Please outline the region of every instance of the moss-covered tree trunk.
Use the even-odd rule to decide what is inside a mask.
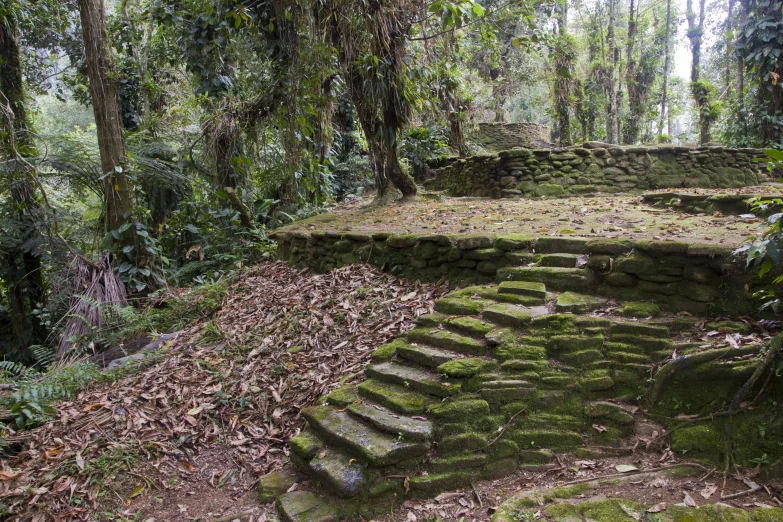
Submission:
[[[121,116],[119,93],[112,74],[113,61],[106,31],[104,5],[102,0],[78,0],[87,69],[90,86],[90,95],[96,124],[102,171],[104,175],[105,209],[106,227],[107,231],[116,230],[129,221],[132,213],[132,198],[131,187],[127,172],[126,155]]]

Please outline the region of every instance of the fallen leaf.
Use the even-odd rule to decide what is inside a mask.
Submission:
[[[697,507],[696,503],[686,490],[683,494],[683,501],[687,506],[692,507]]]
[[[636,471],[638,471],[638,468],[632,465],[624,464],[619,464],[615,466],[615,468],[619,473],[626,473]]]
[[[700,494],[703,498],[708,499],[716,492],[718,488],[717,485],[711,484],[707,484],[700,492]]]
[[[665,502],[661,502],[659,503],[654,505],[646,510],[647,513],[658,513],[663,511],[666,510],[667,506]]]

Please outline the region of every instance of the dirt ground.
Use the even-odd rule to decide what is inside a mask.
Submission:
[[[682,240],[738,246],[759,233],[763,219],[717,213],[709,214],[686,214],[667,208],[657,208],[644,203],[638,195],[616,195],[612,196],[576,197],[558,199],[490,200],[486,199],[441,197],[438,201],[421,197],[411,202],[391,204],[380,208],[372,205],[368,200],[358,200],[342,205],[331,212],[293,223],[284,229],[291,230],[335,230],[362,233],[384,232],[427,234],[504,234],[518,232],[551,236],[613,237],[635,239]],[[709,193],[768,193],[776,191],[766,187],[749,187],[744,189],[718,190]]]

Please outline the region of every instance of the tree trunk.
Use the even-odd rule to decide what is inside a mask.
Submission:
[[[112,77],[112,58],[106,32],[104,7],[103,0],[78,0],[91,98],[96,124],[102,171],[105,177],[103,183],[105,195],[106,230],[110,231],[118,229],[129,221],[132,211],[132,196],[130,184],[126,170],[126,155],[124,142],[118,89]]]
[[[743,116],[744,108],[744,77],[745,73],[744,52],[737,52],[737,103],[741,117]],[[740,0],[739,5],[739,18],[737,22],[738,29],[744,31],[744,27],[747,13],[747,1]],[[739,36],[737,36],[735,41],[739,41]]]
[[[608,59],[610,60],[609,71],[607,77],[609,104],[607,111],[607,126],[606,131],[607,143],[618,143],[618,117],[617,94],[617,86],[615,82],[615,75],[618,59],[615,38],[615,0],[609,0],[609,22],[607,38],[608,42]]]
[[[629,109],[629,113],[625,120],[623,142],[629,145],[635,144],[638,141],[640,132],[640,124],[644,109],[640,99],[640,95],[636,79],[636,62],[634,56],[634,50],[638,28],[638,24],[635,18],[635,4],[634,0],[629,0],[629,10],[628,29],[626,49],[626,68],[625,81],[628,94]]]
[[[38,318],[32,313],[38,305],[43,305],[45,297],[43,271],[40,256],[32,252],[30,248],[24,248],[24,244],[34,241],[39,235],[35,221],[35,215],[40,209],[35,197],[35,184],[30,178],[29,166],[22,164],[17,158],[36,154],[35,147],[29,131],[29,124],[25,101],[23,74],[19,48],[16,37],[16,23],[12,16],[0,17],[0,61],[3,65],[3,72],[0,76],[0,103],[10,111],[11,122],[4,116],[0,122],[0,130],[4,130],[0,139],[3,149],[1,156],[12,159],[10,200],[20,227],[19,246],[4,256],[6,267],[10,273],[16,275],[10,279],[9,297],[12,328],[17,339],[24,345],[43,340],[46,334]]]
[[[733,13],[735,5],[735,0],[729,0],[726,23],[726,37],[725,41],[726,49],[725,85],[726,95],[727,99],[731,97],[732,85],[731,77],[732,63],[732,44],[730,36],[733,34]]]
[[[667,98],[668,80],[670,64],[670,39],[671,17],[671,0],[667,0],[667,2],[665,36],[664,49],[664,64],[662,84],[661,111],[658,126],[658,134],[659,138],[663,134],[664,118],[668,108],[667,104],[668,102]]]

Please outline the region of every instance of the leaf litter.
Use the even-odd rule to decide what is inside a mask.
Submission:
[[[166,356],[151,366],[109,384],[91,386],[73,400],[59,403],[55,419],[38,428],[14,434],[9,440],[22,451],[3,461],[0,471],[0,502],[17,514],[17,520],[91,520],[96,510],[106,508],[106,488],[110,489],[131,515],[134,503],[152,489],[171,489],[165,477],[190,476],[209,480],[215,494],[232,484],[235,498],[252,488],[257,476],[281,468],[287,460],[287,441],[305,426],[300,410],[331,390],[362,377],[362,369],[373,349],[412,327],[414,318],[432,311],[435,300],[446,292],[446,286],[402,280],[365,265],[347,266],[319,276],[296,270],[281,262],[270,262],[241,274],[226,295],[218,314],[182,332],[169,346]],[[219,448],[224,469],[207,471],[200,454]],[[122,495],[111,487],[117,474],[132,478]],[[172,503],[175,512],[189,511],[186,505]],[[194,513],[188,512],[187,520],[195,520]],[[153,477],[141,474],[141,467]]]

